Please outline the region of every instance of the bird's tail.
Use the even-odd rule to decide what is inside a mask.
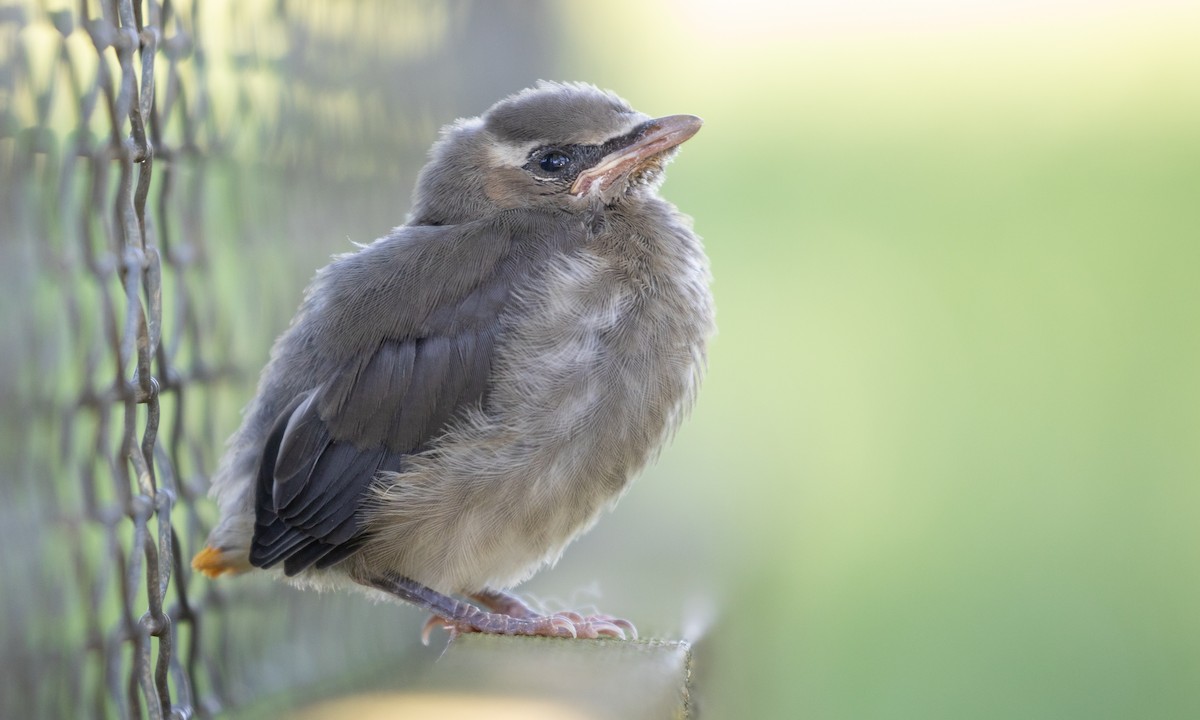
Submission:
[[[225,574],[240,574],[251,569],[247,553],[239,552],[235,549],[221,549],[207,544],[192,560],[191,564],[194,569],[211,578],[215,578]]]

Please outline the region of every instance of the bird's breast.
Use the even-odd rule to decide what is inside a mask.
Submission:
[[[703,368],[706,342],[713,328],[707,266],[698,240],[681,225],[648,237],[631,230],[612,236],[610,223],[604,234],[557,256],[517,288],[501,320],[487,396],[481,408],[442,437],[434,451],[413,459],[413,468],[394,479],[373,519],[373,541],[365,552],[400,573],[446,591],[511,586],[551,560],[621,494],[635,472],[648,462],[690,408]]]
[[[573,495],[608,497],[618,494],[633,473],[650,459],[690,406],[703,365],[705,344],[712,327],[712,308],[708,293],[708,270],[697,240],[687,232],[646,237],[626,229],[621,236],[603,237],[552,262],[520,295],[503,338],[492,398],[494,408],[522,425],[522,437],[545,449],[541,482],[569,484]]]

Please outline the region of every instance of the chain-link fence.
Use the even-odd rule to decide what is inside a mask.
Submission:
[[[546,74],[554,19],[547,4],[325,2],[0,1],[0,378],[3,466],[0,470],[0,717],[190,717],[236,709],[270,715],[281,692],[301,699],[339,688],[376,684],[401,675],[416,632],[396,621],[396,608],[375,608],[354,600],[304,595],[254,578],[209,582],[193,576],[187,562],[208,529],[207,479],[270,346],[299,299],[299,289],[324,258],[402,222],[412,178],[439,123],[478,110]]]

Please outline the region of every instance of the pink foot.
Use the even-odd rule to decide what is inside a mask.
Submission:
[[[581,616],[577,613],[568,611],[549,615],[515,616],[477,611],[477,614],[451,619],[432,614],[422,629],[422,642],[428,646],[431,631],[438,626],[448,631],[452,638],[458,634],[475,632],[491,634],[566,637],[581,639],[593,639],[608,637],[624,640],[628,638],[637,639],[637,631],[629,621],[604,615]]]
[[[628,637],[637,638],[636,628],[628,621],[600,614],[586,616],[570,611],[551,614],[539,614],[518,598],[503,592],[487,590],[474,594],[470,598],[492,611],[486,611],[472,604],[458,600],[405,577],[394,575],[385,575],[358,580],[365,584],[388,592],[398,597],[434,613],[422,629],[422,641],[427,645],[432,629],[439,626],[448,630],[452,637],[460,633],[475,632],[493,634],[562,637],[593,639],[603,637],[623,639]]]

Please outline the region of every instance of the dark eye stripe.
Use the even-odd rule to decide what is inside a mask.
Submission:
[[[573,145],[543,146],[531,152],[527,164],[523,167],[539,181],[552,181],[558,183],[571,181],[583,170],[596,164],[610,150],[607,145]]]

